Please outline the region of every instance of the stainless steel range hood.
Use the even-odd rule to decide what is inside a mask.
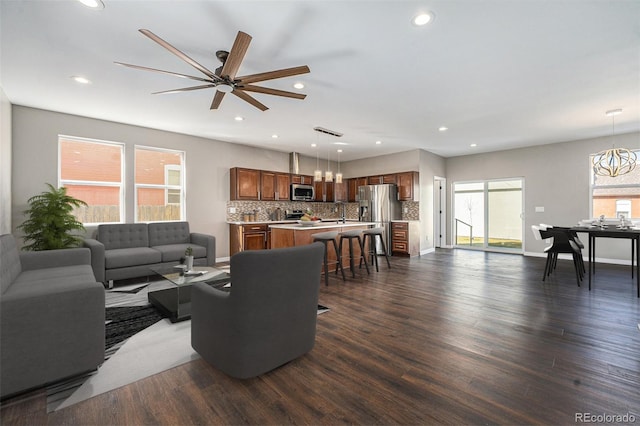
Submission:
[[[289,155],[289,170],[291,174],[295,174],[296,175],[300,174],[299,159],[300,154],[296,152],[291,152]]]

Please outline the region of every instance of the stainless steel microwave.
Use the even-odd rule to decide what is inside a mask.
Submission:
[[[290,197],[292,201],[313,201],[315,196],[314,191],[314,186],[310,185],[296,184],[291,184]]]

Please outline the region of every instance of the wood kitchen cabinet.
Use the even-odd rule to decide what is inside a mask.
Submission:
[[[370,185],[385,184],[396,184],[397,182],[397,175],[395,174],[384,174],[386,175],[373,176],[369,176],[367,179],[368,184]]]
[[[391,221],[391,250],[393,255],[408,256],[413,256],[418,255],[420,250],[419,243],[419,223],[416,221]]]
[[[260,171],[260,200],[267,201],[289,200],[290,196],[290,175],[287,173],[264,171]]]
[[[294,184],[299,184],[312,185],[314,184],[313,177],[314,176],[304,175],[291,175],[291,183]]]
[[[260,182],[261,173],[259,170],[240,168],[230,168],[230,200],[259,200]]]
[[[324,177],[321,182],[314,182],[314,190],[315,196],[314,201],[319,202],[334,202],[334,182],[325,182]]]
[[[230,168],[230,200],[247,200],[254,201],[261,200],[265,201],[284,200],[289,200],[290,196],[290,175],[286,173],[256,170],[256,169],[237,168]]]
[[[348,184],[347,180],[343,180],[343,182],[341,183],[334,183],[334,201],[337,202],[347,202],[348,200]]]
[[[230,224],[230,256],[238,252],[246,250],[260,250],[269,248],[268,245],[269,240],[268,235],[268,224]]]
[[[363,186],[368,184],[368,177],[361,177],[359,178],[352,178],[348,180],[348,202],[357,202],[358,187]]]
[[[401,201],[419,201],[419,172],[404,172],[396,174],[396,183],[398,187],[398,199]]]

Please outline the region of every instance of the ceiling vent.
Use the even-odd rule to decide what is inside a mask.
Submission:
[[[318,132],[323,133],[336,137],[341,137],[344,135],[343,134],[338,132],[321,127],[314,127],[314,129],[313,130]]]

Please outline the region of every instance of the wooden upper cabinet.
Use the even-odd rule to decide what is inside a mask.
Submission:
[[[349,198],[348,199],[349,191],[349,184],[348,180],[344,179],[342,183],[334,183],[334,201],[339,202],[347,202]]]
[[[266,171],[261,171],[260,200],[266,201],[289,200],[290,184],[290,175],[287,173],[282,173]]]
[[[286,173],[276,173],[276,200],[290,200],[290,182],[291,184],[290,174]]]
[[[348,180],[348,202],[357,202],[358,190],[359,186],[363,186],[368,184],[368,177],[362,177],[358,178],[353,178]]]
[[[323,180],[319,182],[314,182],[314,190],[315,194],[314,201],[319,202],[334,202],[334,182],[325,182],[324,177]]]
[[[314,184],[313,177],[314,176],[304,175],[291,175],[291,183],[294,184],[299,184],[312,185]]]
[[[258,170],[239,168],[232,168],[230,171],[230,200],[259,200],[260,180],[260,171]]]
[[[260,200],[271,201],[276,200],[276,172],[262,171],[260,173]]]
[[[385,184],[396,184],[397,182],[397,174],[393,173],[395,174],[389,174],[373,176],[369,176],[367,179],[367,183],[370,185]]]
[[[290,196],[290,175],[287,173],[275,172],[241,168],[232,168],[230,171],[230,200],[261,200],[265,201],[284,200],[289,200]]]
[[[418,172],[405,172],[396,174],[397,183],[398,189],[398,199],[401,201],[419,201],[419,176]]]

